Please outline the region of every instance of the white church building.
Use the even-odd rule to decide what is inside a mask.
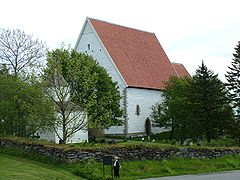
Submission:
[[[161,91],[164,87],[164,83],[172,76],[184,77],[185,76],[190,76],[189,74],[183,65],[178,63],[171,63],[154,33],[147,32],[127,27],[114,24],[91,18],[86,18],[86,20],[79,35],[75,48],[78,52],[86,53],[90,55],[99,62],[99,64],[105,68],[114,81],[118,82],[120,92],[122,96],[121,105],[124,111],[124,125],[120,127],[114,126],[104,132],[107,134],[123,134],[127,135],[136,134],[141,134],[145,133],[145,122],[149,119],[151,112],[151,108],[155,103],[163,100],[162,93]],[[151,132],[161,131],[161,130],[153,127]]]

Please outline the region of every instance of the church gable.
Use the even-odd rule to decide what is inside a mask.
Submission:
[[[96,32],[88,18],[87,18],[75,46],[75,50],[79,52],[85,53],[90,55],[95,59],[97,60],[99,64],[107,70],[108,74],[112,77],[113,81],[117,81],[119,86],[121,90],[126,87],[126,84],[121,74],[118,70],[111,57],[105,47],[102,43],[101,40]]]

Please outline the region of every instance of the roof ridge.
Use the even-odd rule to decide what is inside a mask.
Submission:
[[[91,19],[94,20],[99,21],[113,25],[118,26],[125,28],[126,28],[134,30],[143,32],[151,34],[156,34],[153,32],[151,32],[139,29],[126,26],[117,24],[116,23],[112,23],[104,20],[100,20],[95,18],[87,17],[90,21]]]
[[[183,65],[183,63],[171,62],[173,64],[178,64]]]
[[[171,61],[171,64],[174,70],[178,76],[179,78],[180,76],[178,72],[173,64],[177,64],[176,63],[172,63]]]

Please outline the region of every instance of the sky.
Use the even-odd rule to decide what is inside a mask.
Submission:
[[[121,25],[155,33],[171,62],[183,63],[192,76],[202,61],[212,70],[219,75],[220,79],[225,81],[224,75],[231,64],[235,47],[240,39],[240,1],[238,0],[84,0],[0,0],[0,28],[17,28],[23,30],[28,34],[32,34],[34,38],[38,38],[46,43],[50,50],[60,48],[62,42],[67,45],[70,44],[73,49],[86,17],[94,18]]]

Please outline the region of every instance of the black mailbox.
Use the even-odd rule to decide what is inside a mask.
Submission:
[[[105,167],[104,169],[105,165],[110,165],[111,166],[111,170],[112,178],[113,180],[113,161],[112,156],[103,156],[103,176],[105,180]]]
[[[106,165],[112,165],[112,156],[103,156],[103,164]]]

